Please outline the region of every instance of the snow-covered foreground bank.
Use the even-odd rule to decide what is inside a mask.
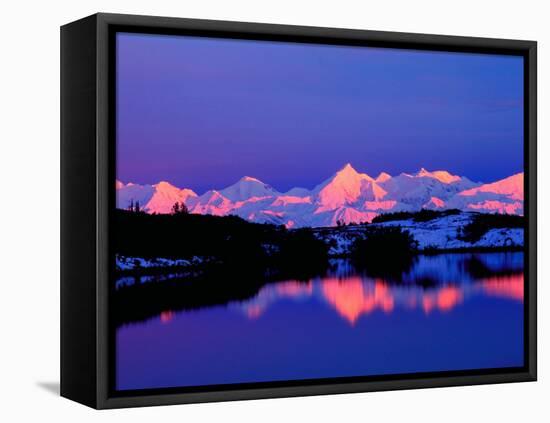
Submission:
[[[116,271],[132,271],[144,269],[144,270],[151,269],[189,268],[196,267],[208,262],[212,259],[195,256],[189,259],[180,259],[156,258],[150,258],[132,257],[117,255],[116,258]]]
[[[524,246],[524,233],[523,228],[503,228],[491,229],[475,242],[468,242],[460,239],[461,229],[470,223],[475,213],[466,212],[460,214],[444,216],[425,222],[415,222],[412,218],[371,224],[367,228],[396,226],[408,231],[418,243],[417,248],[421,251],[427,251],[486,248],[515,248]],[[366,230],[365,226],[358,225],[335,228],[321,228],[315,230],[316,236],[324,241],[330,246],[329,255],[334,256],[343,256],[348,255],[355,240],[364,236]]]

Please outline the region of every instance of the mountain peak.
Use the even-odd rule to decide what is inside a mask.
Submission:
[[[419,176],[424,176],[431,175],[431,174],[426,168],[422,167],[421,167],[417,173],[414,175]]]
[[[489,184],[484,184],[462,192],[459,194],[462,196],[469,196],[477,194],[481,192],[486,192],[495,193],[508,196],[511,198],[518,200],[523,200],[524,173],[521,172]]]
[[[264,184],[262,182],[256,178],[248,176],[244,176],[238,181],[241,182],[255,182]]]
[[[161,181],[154,185],[154,186],[157,192],[161,193],[165,193],[169,195],[175,195],[181,190],[167,181]]]
[[[270,186],[255,178],[248,176],[244,176],[236,183],[220,191],[221,194],[232,201],[244,201],[256,197],[269,197],[278,195],[279,193]]]
[[[385,172],[382,172],[376,177],[375,181],[378,182],[384,182],[392,178],[393,177],[389,174]]]
[[[447,171],[443,170],[429,171],[423,167],[413,176],[422,177],[430,177],[436,179],[441,182],[447,184],[453,183],[461,180],[461,176],[453,175]]]
[[[348,182],[362,180],[366,179],[372,182],[373,178],[366,174],[358,172],[350,163],[346,163],[340,170],[335,173],[331,179],[332,180],[346,181]]]
[[[339,174],[342,173],[358,173],[348,161],[337,173]]]
[[[164,181],[159,181],[156,185],[156,186],[161,187],[172,187],[176,188],[170,182]]]
[[[341,206],[355,203],[360,197],[364,191],[368,189],[367,185],[373,183],[373,179],[367,175],[356,171],[351,164],[348,163],[330,178],[314,188],[313,193],[318,194],[318,202],[321,206],[321,210],[333,210]]]
[[[294,187],[285,193],[286,196],[305,197],[306,197],[312,194],[311,193],[308,189],[300,187]]]

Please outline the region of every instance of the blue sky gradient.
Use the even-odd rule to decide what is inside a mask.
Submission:
[[[489,182],[523,171],[523,58],[514,56],[439,52],[208,38],[120,33],[117,37],[117,178],[124,182],[151,183],[166,180],[201,193],[212,188],[223,188],[245,175],[254,176],[282,191],[299,185],[310,189],[350,161],[357,170],[376,176],[381,170],[393,174],[417,171],[421,166],[431,170],[444,169],[478,181]]]

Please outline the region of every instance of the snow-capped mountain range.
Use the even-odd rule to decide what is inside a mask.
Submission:
[[[438,210],[457,208],[464,211],[474,211],[494,213],[523,214],[523,172],[498,181],[486,184],[474,182],[465,177],[451,174],[443,170],[430,172],[423,168],[413,174],[402,173],[394,177],[384,172],[374,178],[366,174],[357,172],[349,163],[329,178],[310,190],[298,187],[283,193],[255,178],[246,176],[234,184],[221,190],[210,190],[199,196],[191,189],[180,189],[165,181],[150,185],[116,182],[117,198],[117,207],[124,209],[132,202],[138,202],[143,210],[149,213],[170,213],[174,202],[184,202],[191,213],[219,215],[236,215],[253,222],[283,224],[290,228],[335,226],[339,220],[344,223],[357,222],[370,222],[377,214],[401,211],[417,211],[423,208]]]

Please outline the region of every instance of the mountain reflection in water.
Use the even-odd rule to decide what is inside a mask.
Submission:
[[[428,315],[433,311],[448,312],[473,296],[486,295],[523,301],[524,287],[521,252],[500,254],[474,254],[454,255],[450,258],[441,256],[420,256],[412,269],[403,276],[403,283],[391,284],[380,278],[371,278],[364,276],[353,276],[353,267],[348,260],[333,260],[332,270],[327,277],[313,279],[306,282],[291,280],[265,285],[254,299],[230,305],[241,310],[251,319],[260,318],[275,302],[288,300],[301,301],[310,301],[315,300],[329,305],[352,326],[358,319],[377,310],[390,313],[397,308],[411,309],[418,308]],[[496,275],[474,280],[467,270],[476,260],[475,266],[483,266]],[[423,281],[430,280],[430,287],[415,284],[415,279]]]
[[[523,305],[524,295],[523,252],[500,252],[428,255],[416,257],[411,267],[404,270],[398,280],[369,276],[367,271],[357,269],[350,261],[343,259],[331,260],[326,274],[303,281],[291,279],[264,284],[244,295],[211,303],[187,302],[180,308],[169,307],[148,318],[124,322],[116,329],[117,389],[132,389],[350,376],[521,366],[523,362]],[[239,282],[232,280],[217,280],[207,291],[214,296],[216,287]]]

